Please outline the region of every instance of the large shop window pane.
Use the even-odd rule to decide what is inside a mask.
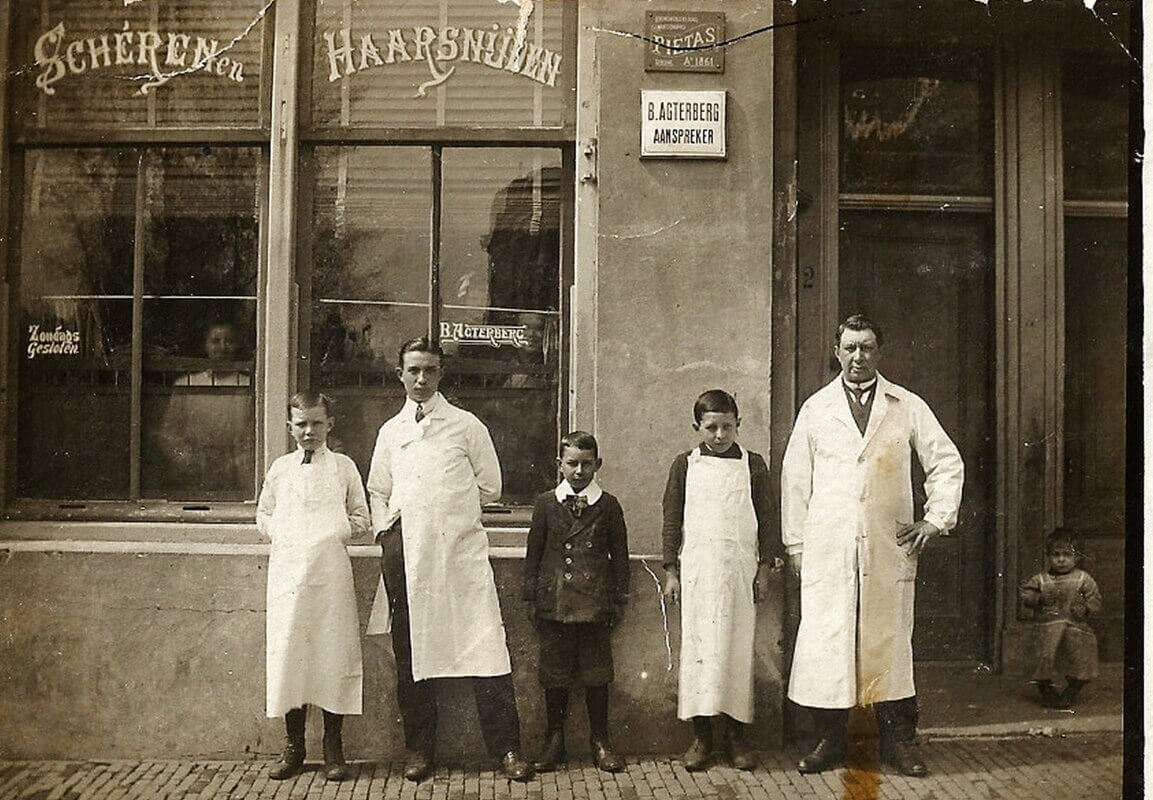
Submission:
[[[442,226],[440,338],[447,353],[454,356],[451,383],[465,405],[488,423],[505,471],[505,502],[526,502],[554,481],[558,407],[559,347],[561,161],[556,149],[445,149],[443,154],[444,210]]]
[[[267,0],[188,0],[179,3],[149,0],[129,4],[108,0],[43,0],[14,4],[13,68],[16,120],[20,128],[66,130],[76,127],[256,126],[260,123],[261,75],[264,31],[273,5]]]
[[[977,56],[961,59],[940,55],[912,58],[895,55],[890,51],[852,51],[843,56],[841,79],[841,189],[842,193],[982,195],[992,194],[992,108],[990,82]]]
[[[20,233],[20,324],[17,485],[19,496],[33,498],[102,499],[251,499],[254,494],[255,377],[253,370],[260,150],[198,147],[157,151],[66,150],[28,151],[25,155],[23,223]],[[140,419],[133,418],[134,356],[142,363]],[[132,463],[135,431],[140,432],[140,463]],[[133,317],[138,309],[143,324],[134,330]]]
[[[133,153],[61,150],[29,153],[25,156],[23,219],[20,248],[17,437],[17,491],[20,496],[105,499],[129,495],[130,377],[132,334],[132,282],[136,160]]]
[[[323,147],[315,149],[315,183],[312,190],[311,316],[309,358],[312,384],[339,399],[338,426],[332,438],[367,473],[377,427],[398,408],[403,391],[394,374],[396,352],[403,341],[428,331],[430,219],[432,205],[431,152],[425,147]]]
[[[493,127],[558,127],[563,124],[566,98],[574,80],[573,66],[562,57],[564,1],[499,3],[488,0],[410,0],[401,4],[390,0],[318,0],[316,7],[313,76],[312,124],[324,127],[415,127],[452,126]],[[521,11],[530,11],[523,28],[524,35],[518,38]]]
[[[145,170],[145,237],[144,248],[142,450],[141,490],[144,497],[251,499],[255,466],[255,405],[252,358],[255,350],[259,149],[187,148],[161,151],[147,160]]]
[[[1125,464],[1126,306],[1128,252],[1126,232],[1127,222],[1123,219],[1065,219],[1065,451],[1065,523],[1084,533],[1118,535],[1124,532],[1125,496]]]
[[[1123,65],[1074,58],[1066,61],[1063,70],[1062,99],[1062,119],[1065,199],[1070,200],[1101,200],[1124,201],[1127,197],[1129,161],[1128,151],[1130,75]]]

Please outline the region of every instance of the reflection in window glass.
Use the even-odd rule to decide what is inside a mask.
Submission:
[[[526,502],[554,480],[558,406],[559,342],[561,162],[557,150],[518,148],[459,148],[444,150],[444,210],[442,227],[440,336],[445,352],[453,356],[449,382],[465,406],[482,418],[490,428],[505,472],[505,502]]]
[[[20,316],[17,472],[17,492],[24,496],[65,498],[88,497],[103,499],[129,495],[130,378],[132,327],[132,234],[134,222],[136,161],[132,153],[98,150],[29,152],[25,158],[23,217],[20,253]]]
[[[254,493],[255,378],[253,372],[260,150],[196,148],[154,151],[92,149],[27,151],[25,161],[19,298],[23,336],[19,378],[17,485],[20,496],[37,498],[128,499],[137,497],[250,499]],[[138,354],[143,367],[140,419],[133,419],[133,359]],[[140,463],[132,463],[136,430],[140,436]],[[136,231],[145,232],[137,248]]]
[[[841,81],[841,191],[850,193],[984,195],[992,193],[992,112],[990,83],[975,57],[963,61],[940,54],[916,59],[901,59],[866,51],[847,53],[843,59]]]
[[[396,351],[405,339],[429,333],[429,296],[440,296],[438,337],[447,355],[443,391],[452,401],[478,414],[492,432],[505,477],[505,503],[525,503],[553,482],[559,405],[562,156],[556,148],[442,148],[439,186],[430,147],[320,147],[313,153],[311,315],[308,325],[310,383],[335,396],[339,405],[334,440],[367,472],[377,429],[403,402],[403,388],[395,376]],[[432,284],[430,224],[433,196],[441,196],[439,283]]]

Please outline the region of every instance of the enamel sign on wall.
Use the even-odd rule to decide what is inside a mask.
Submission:
[[[699,158],[726,158],[725,134],[725,117],[726,95],[725,90],[679,91],[655,90],[641,90],[641,157]]]

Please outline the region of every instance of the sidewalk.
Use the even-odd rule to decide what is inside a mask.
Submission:
[[[0,797],[4,800],[174,800],[181,798],[236,800],[319,798],[323,800],[496,800],[501,797],[516,800],[665,800],[694,797],[759,800],[790,798],[853,800],[965,800],[972,798],[1004,798],[1008,800],[1077,800],[1121,797],[1122,788],[1122,671],[1120,665],[1103,665],[1100,679],[1091,684],[1075,713],[1041,708],[1024,680],[994,674],[974,666],[917,664],[917,677],[922,706],[920,751],[931,773],[924,779],[907,778],[875,763],[875,741],[866,741],[858,765],[817,775],[800,775],[794,767],[803,750],[796,744],[760,753],[760,767],[749,773],[722,766],[691,775],[675,756],[629,757],[627,771],[616,776],[599,772],[588,761],[574,761],[564,770],[539,776],[526,784],[511,784],[495,773],[493,764],[440,767],[431,779],[417,785],[402,779],[403,763],[356,761],[353,781],[329,784],[311,763],[303,774],[282,783],[267,780],[267,769],[275,757],[229,761],[196,759],[132,761],[96,760],[81,762],[0,762]]]
[[[1076,800],[1120,797],[1122,761],[1120,732],[1048,736],[927,738],[920,746],[931,775],[917,780],[879,769],[875,763],[813,775],[800,775],[794,768],[799,749],[761,753],[761,765],[750,773],[723,766],[690,775],[677,760],[664,757],[629,758],[627,771],[616,775],[599,772],[586,761],[572,763],[567,770],[541,775],[526,784],[508,783],[487,765],[482,768],[439,768],[433,778],[418,785],[403,780],[401,764],[364,762],[354,765],[355,780],[329,784],[314,767],[284,783],[267,780],[268,761],[12,762],[0,764],[0,797],[16,800],[163,800],[179,798],[246,800],[295,798],[421,800],[497,800],[583,800],[588,797],[615,800],[664,800],[694,797],[760,800],[792,798],[843,798],[847,800],[886,800],[998,798],[1009,800]]]

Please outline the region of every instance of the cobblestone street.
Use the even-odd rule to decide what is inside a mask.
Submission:
[[[930,737],[919,746],[931,773],[926,779],[910,779],[877,767],[875,763],[813,775],[800,775],[793,766],[800,753],[795,749],[760,753],[761,766],[749,773],[722,766],[690,775],[676,758],[663,757],[629,758],[627,771],[616,775],[601,773],[587,762],[573,762],[569,769],[539,776],[526,784],[508,783],[488,764],[469,768],[439,768],[433,778],[418,785],[403,780],[401,763],[356,762],[353,780],[329,784],[311,763],[301,775],[282,783],[267,780],[268,760],[223,761],[201,760],[163,761],[0,762],[0,797],[10,800],[158,800],[226,798],[236,800],[316,798],[401,798],[405,800],[475,799],[576,800],[603,798],[610,800],[667,800],[674,797],[743,798],[843,798],[847,800],[963,800],[989,798],[1052,800],[1121,797],[1122,741],[1120,732],[1107,732],[1045,736],[981,737]]]

